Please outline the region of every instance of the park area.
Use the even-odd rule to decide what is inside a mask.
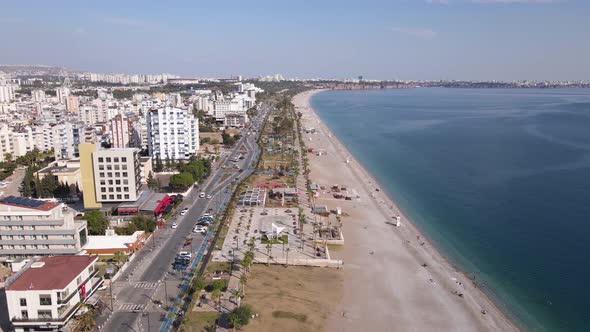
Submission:
[[[242,327],[242,331],[262,332],[279,331],[284,332],[307,331],[325,331],[327,327],[327,321],[333,304],[338,303],[340,299],[340,292],[342,285],[343,271],[339,269],[312,267],[286,267],[279,265],[266,266],[262,265],[254,265],[248,278],[248,282],[245,291],[246,295],[243,302],[251,307],[258,317],[251,319],[247,326]]]

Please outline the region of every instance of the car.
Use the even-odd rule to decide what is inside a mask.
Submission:
[[[211,195],[207,195],[206,197],[207,199],[211,199],[212,196]]]
[[[206,234],[207,232],[207,227],[202,225],[196,225],[194,229],[193,230],[194,233],[199,233]]]
[[[104,283],[99,287],[98,286],[97,290],[106,290],[107,288],[107,287]]]
[[[199,196],[201,198],[205,198],[206,196],[205,192],[201,192]]]
[[[185,208],[181,210],[180,215],[183,216],[187,213],[189,209],[187,208]]]
[[[179,252],[178,256],[181,257],[188,257],[190,259],[192,255],[190,252],[184,251],[180,251],[182,252]]]
[[[176,229],[177,228],[177,224],[175,222],[171,224],[171,229]]]

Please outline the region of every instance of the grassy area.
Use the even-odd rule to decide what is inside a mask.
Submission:
[[[261,243],[264,244],[266,244],[270,242],[272,244],[287,244],[288,242],[288,235],[283,235],[278,238],[272,239],[273,240],[269,240],[265,237],[262,237],[261,239]]]
[[[210,273],[218,271],[229,271],[230,267],[230,263],[228,262],[214,262],[212,261],[206,266],[205,273]]]
[[[252,271],[249,275],[246,287],[246,294],[243,303],[251,306],[255,313],[259,313],[259,317],[252,319],[248,325],[242,328],[243,331],[267,332],[280,330],[282,332],[311,331],[325,331],[328,318],[332,314],[333,306],[340,300],[342,285],[343,271],[329,268],[297,267],[291,266],[287,267],[274,265],[269,266],[257,264],[252,267]]]
[[[298,314],[287,311],[282,311],[278,310],[272,312],[272,317],[276,318],[280,318],[293,319],[300,322],[305,322],[307,319],[307,315],[303,314]]]
[[[216,327],[216,321],[219,316],[218,312],[193,312],[191,311],[186,313],[184,317],[183,322],[178,331],[183,332],[194,332],[211,331],[215,331]]]

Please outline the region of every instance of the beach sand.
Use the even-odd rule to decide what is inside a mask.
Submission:
[[[309,98],[319,90],[298,94],[293,100],[298,112],[302,112],[302,127],[316,127],[317,133],[303,135],[307,148],[325,149],[328,155],[318,156],[309,154],[312,181],[326,187],[337,184],[356,190],[360,198],[351,201],[337,200],[328,195],[323,195],[316,200],[316,204],[326,204],[331,210],[339,206],[348,216],[342,218],[345,243],[343,248],[332,252],[332,259],[343,259],[344,279],[340,302],[334,304],[327,331],[515,331],[519,328],[501,312],[483,291],[477,288],[469,278],[450,264],[409,221],[375,181],[353,157],[321,121],[309,104]],[[401,226],[396,228],[393,224],[395,215],[401,215]]]

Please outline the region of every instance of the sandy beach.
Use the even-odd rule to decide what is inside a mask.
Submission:
[[[294,97],[293,101],[298,111],[302,113],[302,127],[314,127],[318,132],[303,135],[307,148],[324,149],[328,154],[319,156],[310,154],[311,181],[327,188],[336,183],[354,190],[359,196],[349,201],[334,198],[328,194],[322,194],[316,200],[316,204],[327,205],[331,210],[340,207],[347,216],[342,218],[345,243],[341,249],[332,252],[332,259],[342,259],[344,263],[344,280],[340,302],[334,304],[327,331],[515,331],[519,328],[501,312],[483,291],[479,289],[469,278],[450,264],[413,225],[373,179],[321,121],[309,104],[309,98],[319,90],[302,93]],[[401,216],[401,227],[394,226],[396,214]]]

